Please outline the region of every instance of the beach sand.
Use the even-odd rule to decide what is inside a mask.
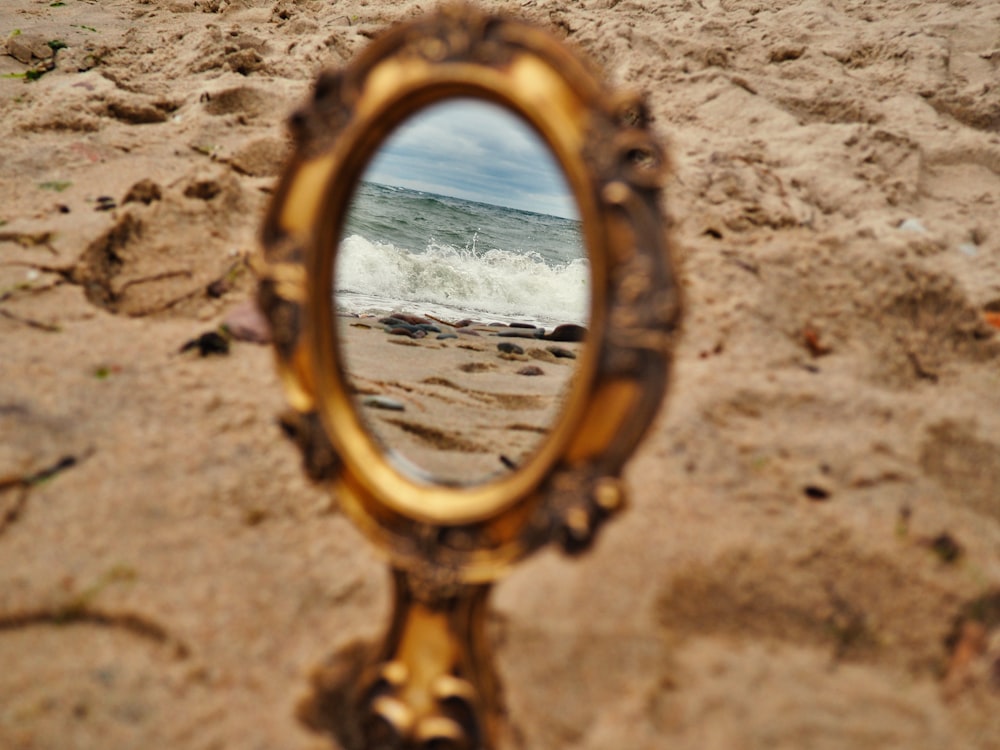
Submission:
[[[443,483],[468,484],[506,475],[533,453],[557,419],[583,343],[552,343],[543,339],[510,336],[525,330],[505,325],[472,325],[456,328],[439,321],[424,320],[439,330],[417,339],[398,334],[375,318],[340,318],[341,344],[350,389],[355,395],[355,405],[377,440],[400,459],[400,467],[414,475],[423,471]]]
[[[509,716],[504,748],[1000,748],[1000,166],[1000,13],[994,0],[952,2],[683,0],[528,0],[496,4],[543,25],[593,59],[616,85],[645,91],[674,167],[664,195],[687,308],[668,399],[627,471],[631,507],[604,530],[592,552],[575,560],[547,550],[521,565],[496,588],[489,623]],[[298,719],[312,673],[350,642],[378,637],[387,617],[389,585],[384,563],[338,510],[337,498],[308,483],[275,418],[286,408],[269,348],[237,340],[225,356],[180,349],[226,320],[254,291],[246,260],[288,146],[283,122],[323,67],[343,64],[385,26],[432,7],[416,0],[207,0],[7,1],[0,10],[0,33],[13,56],[0,56],[0,700],[0,748],[330,748],[333,741]],[[465,399],[510,365],[489,350],[469,359],[499,368],[447,379],[407,405],[410,417],[442,395]],[[565,366],[530,360],[545,376],[510,375],[520,395],[555,387]],[[357,330],[392,353],[386,372],[417,348],[389,343],[385,332]],[[58,40],[54,70],[33,81],[7,76],[24,74]],[[504,424],[538,424],[479,401]]]

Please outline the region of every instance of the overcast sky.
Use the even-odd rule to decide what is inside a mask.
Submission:
[[[364,175],[363,180],[568,218],[579,218],[576,205],[561,169],[542,139],[519,118],[496,105],[471,99],[449,100],[429,107],[404,122],[384,143]]]

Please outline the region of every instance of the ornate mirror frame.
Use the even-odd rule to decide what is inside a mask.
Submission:
[[[344,511],[389,558],[396,573],[396,609],[385,647],[360,701],[384,734],[420,746],[434,738],[469,747],[488,747],[499,706],[480,626],[489,584],[520,559],[551,541],[574,553],[588,548],[601,524],[625,504],[621,470],[657,412],[666,386],[671,352],[680,315],[680,297],[669,254],[659,195],[667,161],[649,129],[647,110],[638,95],[612,92],[568,47],[537,27],[459,4],[386,31],[344,69],[320,75],[311,102],[291,117],[294,152],[278,185],[263,228],[258,302],[270,321],[279,370],[292,410],[283,425],[303,451],[306,470],[315,479],[330,483]],[[496,103],[525,121],[555,155],[578,206],[592,284],[587,339],[560,416],[532,456],[513,473],[478,485],[443,485],[399,469],[364,426],[341,364],[333,298],[333,278],[340,235],[358,182],[375,153],[398,125],[432,104],[459,97]],[[444,633],[449,655],[433,668],[413,661],[415,633],[430,640]],[[464,713],[445,710],[445,694],[465,705]]]

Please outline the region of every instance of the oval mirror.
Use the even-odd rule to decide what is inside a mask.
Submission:
[[[607,88],[584,61],[543,30],[459,3],[385,32],[345,68],[320,74],[310,100],[289,119],[295,147],[264,221],[258,300],[271,325],[279,374],[291,407],[281,424],[300,447],[309,476],[330,484],[341,508],[403,569],[435,572],[437,566],[469,583],[493,580],[506,567],[552,539],[573,552],[585,548],[605,521],[625,505],[619,472],[656,412],[666,383],[679,306],[659,202],[666,164],[640,97]]]
[[[341,365],[363,424],[399,469],[440,484],[462,485],[482,482],[516,468],[530,456],[558,418],[585,332],[589,310],[589,271],[576,203],[562,170],[543,140],[519,117],[497,105],[470,97],[436,103],[413,114],[380,145],[355,188],[340,238],[333,279]]]

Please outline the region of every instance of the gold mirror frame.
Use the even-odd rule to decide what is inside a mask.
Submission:
[[[658,410],[667,382],[671,351],[680,317],[680,297],[670,259],[659,196],[667,161],[649,129],[647,109],[638,95],[614,93],[566,46],[539,28],[459,4],[386,31],[343,70],[321,74],[311,102],[291,117],[295,151],[278,185],[263,228],[258,301],[271,324],[278,369],[293,411],[283,421],[287,433],[300,445],[309,476],[331,484],[344,511],[389,558],[395,571],[396,607],[385,647],[360,701],[385,733],[417,746],[440,740],[471,748],[489,746],[499,704],[481,633],[488,585],[521,558],[552,541],[574,554],[588,548],[602,523],[625,505],[620,472]],[[590,268],[591,294],[587,341],[558,419],[532,456],[512,474],[476,485],[446,486],[398,469],[365,428],[338,356],[339,341],[333,306],[333,275],[340,236],[355,188],[372,157],[397,126],[430,105],[453,98],[474,98],[498,104],[528,123],[551,150],[576,198]],[[449,646],[433,669],[415,655],[414,639],[442,637]],[[441,708],[459,694],[467,698],[465,720]]]

